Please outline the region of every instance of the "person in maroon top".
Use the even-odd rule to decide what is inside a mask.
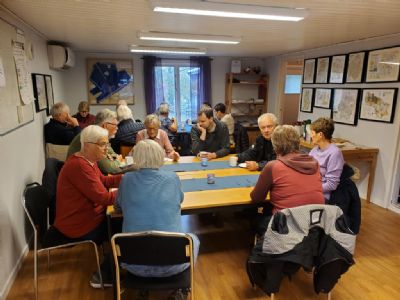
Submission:
[[[277,159],[267,163],[260,175],[259,179],[250,195],[253,201],[264,201],[270,192],[270,202],[272,205],[272,214],[282,209],[300,206],[310,204],[325,204],[322,188],[322,185],[318,162],[312,157],[299,151],[300,139],[298,132],[293,126],[287,125],[282,125],[275,128],[271,138],[273,147],[277,155]],[[267,222],[265,217],[262,222]],[[260,224],[261,226],[266,224]]]
[[[105,213],[108,205],[113,205],[116,199],[116,195],[117,191],[109,191],[109,188],[117,188],[123,175],[103,176],[96,163],[107,155],[107,147],[109,146],[107,130],[96,125],[90,125],[83,130],[80,137],[81,143],[81,150],[68,158],[60,172],[57,183],[55,228],[68,237],[75,240],[85,240],[90,239],[98,243],[102,243],[107,237],[106,217]],[[110,278],[110,266],[109,257],[106,255],[101,266],[104,285],[109,287]],[[94,287],[100,287],[100,277],[97,272],[92,276],[91,285]]]
[[[78,108],[78,113],[77,113],[72,117],[74,117],[78,120],[80,128],[83,129],[86,127],[95,123],[95,116],[91,114],[90,113],[90,107],[88,102],[84,101],[83,101],[79,103]]]

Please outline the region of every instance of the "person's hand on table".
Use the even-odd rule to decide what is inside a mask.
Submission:
[[[217,158],[217,156],[215,152],[214,153],[206,152],[208,153],[204,156],[209,160]]]
[[[258,163],[254,161],[248,161],[244,162],[246,163],[246,168],[251,171],[257,171],[259,167]]]
[[[180,158],[180,156],[178,152],[174,151],[172,157],[173,161],[177,162]]]

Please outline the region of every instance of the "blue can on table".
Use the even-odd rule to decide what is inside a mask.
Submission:
[[[214,184],[215,182],[215,175],[213,174],[207,174],[207,183],[210,184]]]
[[[208,166],[208,158],[206,157],[201,157],[201,166]]]

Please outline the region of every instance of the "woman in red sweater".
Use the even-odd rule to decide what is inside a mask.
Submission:
[[[258,181],[250,195],[253,201],[262,201],[266,199],[268,192],[270,193],[270,201],[272,205],[272,214],[282,209],[300,206],[310,204],[324,204],[324,197],[322,191],[322,186],[318,163],[313,157],[299,151],[300,139],[298,132],[293,126],[287,125],[282,125],[275,128],[271,138],[274,150],[277,155],[277,159],[267,163],[260,175]]]
[[[97,162],[105,157],[107,153],[108,141],[108,131],[96,125],[90,125],[81,131],[81,150],[68,158],[60,172],[57,184],[56,205],[56,214],[54,227],[66,236],[75,240],[85,240],[89,239],[93,240],[97,243],[102,243],[107,237],[107,229],[105,216],[105,212],[108,205],[114,204],[116,197],[116,191],[109,191],[109,188],[118,187],[121,180],[122,175],[104,176],[97,166]],[[105,281],[105,285],[111,277],[107,276],[109,273],[110,262],[104,259],[101,267],[104,272],[103,280]],[[91,281],[92,287],[100,287],[100,279],[96,272]]]

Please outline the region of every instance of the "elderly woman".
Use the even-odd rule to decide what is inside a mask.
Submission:
[[[143,123],[136,123],[133,117],[131,109],[125,105],[120,105],[117,110],[118,129],[116,133],[114,138],[110,140],[111,145],[113,149],[116,153],[120,154],[120,146],[123,145],[134,146],[136,143],[136,138],[137,134],[140,130],[145,129]]]
[[[158,169],[164,164],[164,151],[157,142],[147,139],[137,143],[133,152],[133,159],[139,170],[135,172],[126,173],[120,185],[116,206],[121,208],[124,216],[122,232],[134,232],[150,230],[155,230],[175,232],[183,232],[181,221],[181,206],[184,196],[181,187],[180,181],[177,175],[170,171],[165,171]],[[130,272],[138,276],[147,277],[168,277],[179,273],[188,268],[188,264],[180,264],[182,265],[161,266],[125,265],[124,267]],[[199,242],[197,237],[191,234],[193,236],[195,260],[198,254]]]
[[[176,134],[178,127],[175,118],[169,118],[169,107],[168,103],[164,103],[166,102],[160,104],[159,111],[159,117],[161,125],[161,129],[163,129],[167,134],[169,139],[172,144],[175,142]]]
[[[137,143],[145,139],[150,139],[156,141],[165,151],[165,155],[169,158],[173,159],[174,161],[178,161],[180,157],[179,153],[174,150],[169,140],[167,135],[164,131],[160,129],[161,124],[159,118],[154,114],[149,114],[145,119],[144,123],[145,129],[138,132],[136,139]]]
[[[103,174],[117,174],[122,172],[121,166],[122,156],[117,154],[112,148],[113,147],[108,147],[106,157],[99,161],[98,165]],[[109,139],[113,138],[117,131],[118,127],[118,123],[116,113],[108,109],[104,109],[97,113],[96,116],[95,124],[107,130]],[[81,145],[79,141],[80,137],[78,136],[73,139],[68,149],[68,157],[81,149]]]
[[[331,193],[336,189],[340,182],[340,179],[344,164],[344,159],[341,150],[334,144],[331,141],[334,130],[334,123],[332,119],[328,118],[319,118],[311,124],[311,135],[313,144],[317,146],[310,151],[309,155],[315,158],[319,163],[322,180],[322,185],[324,196],[326,201],[330,200]]]
[[[107,228],[105,218],[106,206],[114,204],[116,197],[116,191],[109,191],[109,188],[118,187],[121,180],[122,175],[108,176],[103,176],[96,163],[106,157],[107,153],[109,131],[98,126],[90,125],[83,130],[80,135],[81,145],[80,151],[69,157],[60,172],[57,185],[57,193],[56,214],[54,227],[66,236],[75,240],[85,240],[90,239],[99,244],[107,238]],[[109,271],[110,262],[105,259],[102,264],[103,278],[106,284],[109,284],[111,279]],[[93,287],[100,287],[99,273],[95,273],[90,282]]]
[[[90,109],[89,104],[87,101],[83,101],[79,103],[78,108],[78,113],[73,116],[74,117],[78,120],[79,124],[79,126],[83,129],[88,126],[94,124],[95,120],[95,116],[89,113]]]
[[[270,200],[273,207],[273,213],[282,209],[300,206],[310,204],[324,204],[324,198],[322,193],[321,178],[318,163],[315,159],[299,151],[300,139],[298,132],[293,126],[287,125],[282,125],[275,128],[271,138],[273,147],[278,159],[268,162],[261,173],[257,183],[250,195],[253,201],[260,201],[265,200],[269,191],[270,194]]]

